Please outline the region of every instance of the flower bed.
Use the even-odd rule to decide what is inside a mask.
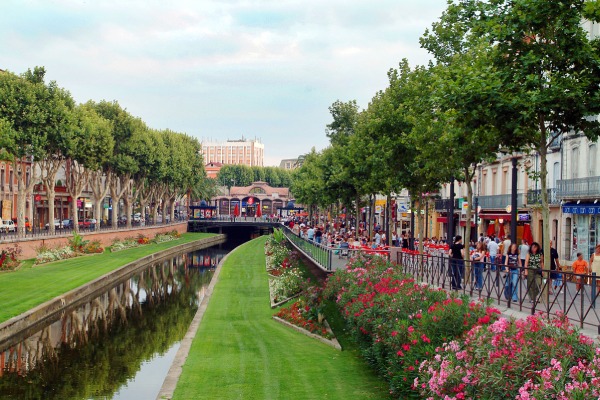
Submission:
[[[110,248],[111,252],[115,252],[131,248],[133,248],[152,243],[161,243],[178,239],[181,235],[175,230],[165,233],[157,233],[153,240],[142,234],[135,238],[133,237],[129,237],[121,240],[117,239],[114,240]]]
[[[14,244],[13,246],[6,248],[8,249],[0,251],[0,271],[8,271],[16,269],[20,264],[18,257],[21,255],[22,251],[18,244]]]
[[[305,279],[304,274],[299,267],[301,262],[299,254],[295,250],[291,250],[288,245],[279,229],[274,232],[279,232],[281,236],[279,236],[275,233],[269,237],[265,245],[266,263],[266,267],[269,272],[269,284],[271,304],[273,308],[283,303],[292,298],[297,297],[302,290]]]
[[[40,264],[67,259],[87,254],[92,254],[103,253],[104,249],[99,241],[95,240],[94,241],[84,240],[82,236],[76,232],[73,232],[73,237],[69,239],[69,245],[67,246],[56,248],[50,248],[43,246],[37,249],[37,253],[35,264]]]
[[[381,257],[370,257],[366,256],[352,260],[347,269],[338,271],[329,277],[324,293],[328,298],[335,299],[354,339],[358,342],[364,356],[390,383],[390,393],[397,398],[420,398],[419,394],[412,386],[418,375],[420,364],[435,355],[435,349],[446,342],[457,338],[473,327],[493,323],[500,312],[481,303],[470,302],[441,290],[418,284],[412,279],[402,274],[399,269]]]
[[[499,318],[498,310],[443,291],[418,284],[412,279],[402,274],[400,268],[378,257],[364,257],[352,261],[346,270],[337,272],[329,277],[325,291],[326,296],[335,300],[355,339],[360,345],[364,356],[389,381],[391,394],[397,398],[464,399],[482,398],[493,399],[515,398],[520,399],[577,399],[600,398],[600,349],[595,348],[592,340],[572,326],[563,314],[548,321],[537,315],[521,320]]]
[[[560,315],[547,322],[540,315],[534,315],[522,320],[501,318],[489,326],[477,326],[471,329],[461,341],[452,341],[437,349],[435,357],[422,363],[420,367],[420,376],[414,383],[424,396],[432,399],[459,398],[490,398],[493,394],[495,398],[538,399],[546,398],[565,399],[579,399],[600,398],[600,370],[599,349],[595,349],[591,339],[580,334],[569,324],[565,315]]]

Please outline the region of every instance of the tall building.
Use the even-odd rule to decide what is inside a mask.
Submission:
[[[292,170],[298,168],[298,159],[296,158],[294,159],[283,159],[280,163],[280,168],[288,170]]]
[[[237,164],[252,166],[264,166],[264,145],[258,139],[248,140],[242,137],[242,139],[234,140],[228,140],[225,142],[212,142],[208,141],[202,143],[202,151],[205,164],[206,163]]]

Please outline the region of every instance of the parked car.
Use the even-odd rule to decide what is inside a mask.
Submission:
[[[87,220],[78,220],[78,225],[80,229],[86,229],[90,228],[90,224],[89,220],[85,219]]]
[[[62,226],[62,221],[58,219],[54,219],[54,226],[56,230],[60,229],[64,226]],[[46,223],[45,225],[45,229],[48,230],[49,230],[49,223]]]
[[[73,220],[69,219],[66,219],[61,221],[62,227],[65,229],[72,229],[73,227]]]
[[[16,226],[13,220],[2,220],[0,226],[0,231],[5,232],[15,232],[16,230]]]
[[[95,229],[97,222],[97,220],[92,218],[90,219],[86,219],[84,222],[84,224],[87,223],[87,227],[91,229]]]
[[[133,214],[133,222],[138,223],[141,221],[141,213],[137,213]]]

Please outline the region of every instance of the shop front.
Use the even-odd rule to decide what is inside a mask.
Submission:
[[[565,217],[565,225],[567,229],[566,236],[571,243],[570,259],[575,260],[577,252],[581,252],[586,260],[587,260],[594,251],[594,246],[600,242],[600,232],[599,228],[600,218],[600,204],[596,203],[567,203],[562,206],[562,211]]]

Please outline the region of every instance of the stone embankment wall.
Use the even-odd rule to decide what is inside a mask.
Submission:
[[[183,244],[146,256],[129,263],[82,286],[46,302],[26,312],[0,324],[0,349],[4,349],[16,344],[37,332],[49,321],[78,307],[102,294],[121,281],[127,279],[140,270],[147,267],[149,263],[158,261],[182,253],[223,243],[226,239],[225,235],[216,235],[214,236]]]
[[[97,232],[91,231],[86,231],[80,232],[85,240],[99,240],[104,247],[111,245],[114,239],[123,239],[129,237],[137,237],[140,233],[152,239],[158,233],[162,233],[176,230],[180,233],[187,233],[187,221],[180,223],[162,226],[142,227],[138,227],[116,231],[101,231]],[[14,242],[17,242],[22,251],[21,259],[26,259],[35,258],[37,254],[36,249],[43,245],[52,248],[60,247],[68,245],[68,239],[72,237],[72,233],[68,232],[63,235],[35,237],[36,238],[23,238],[17,241],[13,240],[0,244],[0,251],[9,247],[14,246]]]

